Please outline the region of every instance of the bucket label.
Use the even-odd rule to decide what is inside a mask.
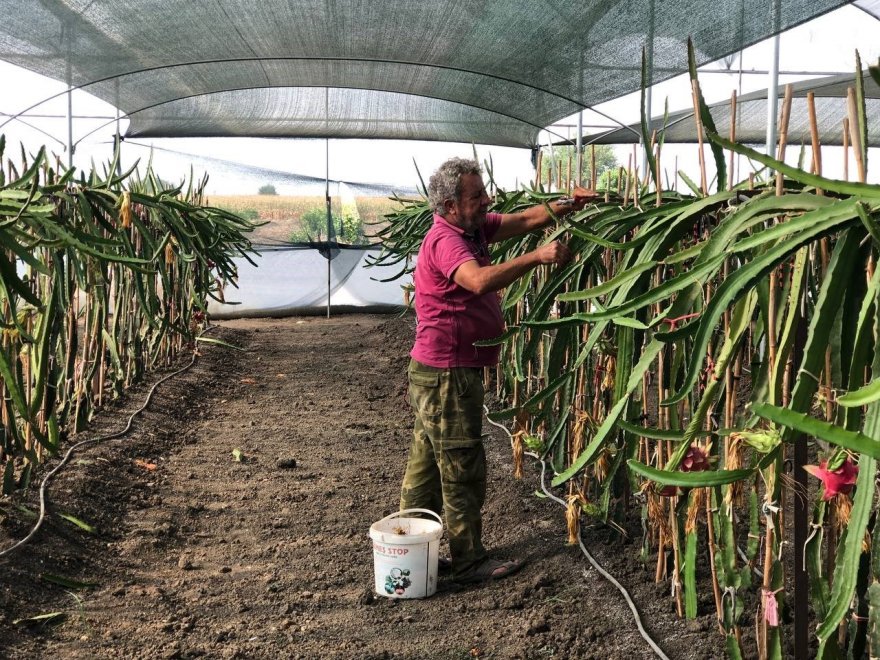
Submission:
[[[385,576],[384,587],[385,592],[390,595],[402,596],[406,593],[406,589],[413,585],[410,576],[411,570],[395,567],[390,569],[389,574]]]
[[[404,556],[409,553],[409,548],[398,546],[387,546],[376,543],[374,543],[374,551],[377,553],[386,557],[393,557]]]
[[[392,598],[421,598],[433,594],[436,588],[436,566],[439,542],[405,545],[395,545],[373,541],[375,572],[375,589],[377,593]]]

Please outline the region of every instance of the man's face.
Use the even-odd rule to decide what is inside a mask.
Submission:
[[[467,233],[472,234],[485,223],[487,211],[491,202],[480,176],[475,174],[462,175],[461,182],[461,194],[459,200],[449,200],[445,201],[446,220],[462,229]]]

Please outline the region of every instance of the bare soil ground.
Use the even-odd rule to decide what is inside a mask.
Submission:
[[[619,592],[590,567],[577,547],[567,545],[562,507],[533,495],[540,481],[536,465],[529,466],[522,482],[512,479],[508,438],[487,424],[490,479],[484,538],[496,556],[526,558],[530,563],[516,576],[486,585],[460,587],[441,577],[437,595],[425,600],[393,600],[374,595],[372,550],[368,532],[371,523],[396,509],[410,434],[411,416],[405,397],[407,356],[413,332],[412,318],[354,315],[331,318],[241,320],[222,324],[212,335],[245,348],[243,353],[208,344],[192,368],[160,385],[150,405],[125,437],[84,449],[50,485],[50,518],[30,544],[0,561],[0,656],[7,658],[601,658],[605,660],[654,657]],[[653,560],[645,567],[638,560],[638,539],[624,543],[606,528],[585,530],[585,543],[632,594],[649,632],[670,658],[723,658],[722,639],[715,629],[710,588],[702,589],[698,620],[677,620],[667,586],[653,584]],[[0,502],[0,550],[27,533],[38,502],[34,487],[28,494]],[[123,429],[129,413],[142,404],[149,382],[101,413],[84,438]],[[95,527],[90,534],[59,516],[66,512]],[[49,622],[22,622],[27,616],[62,612]],[[58,584],[58,576],[93,586]]]

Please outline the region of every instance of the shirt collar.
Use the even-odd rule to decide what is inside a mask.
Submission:
[[[442,216],[438,214],[434,213],[433,218],[434,223],[444,225],[459,234],[464,235],[464,230],[448,221]]]
[[[463,229],[446,220],[446,219],[438,214],[434,213],[433,216],[433,220],[435,224],[439,224],[447,227],[451,229],[455,232],[470,240],[478,240],[480,234],[480,230],[478,230],[476,235],[467,234]]]

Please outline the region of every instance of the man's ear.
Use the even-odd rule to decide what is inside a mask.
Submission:
[[[448,199],[443,202],[444,211],[447,216],[452,213],[455,209],[456,205],[455,200]]]

